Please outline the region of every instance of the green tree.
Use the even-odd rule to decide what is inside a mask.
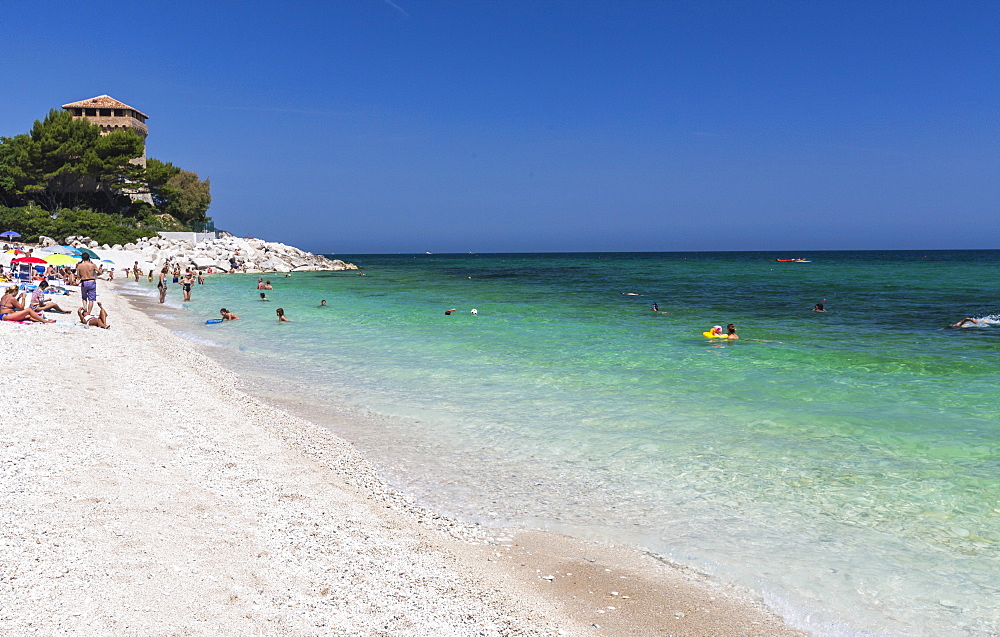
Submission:
[[[83,203],[91,204],[102,212],[116,213],[127,212],[131,204],[128,192],[144,181],[143,168],[131,161],[144,153],[144,142],[133,130],[121,129],[102,137],[99,127],[83,119],[75,118],[68,112],[52,109],[43,121],[36,121],[29,134],[3,140],[4,151],[0,155],[0,188],[13,186],[13,194],[20,198],[20,203],[35,201],[52,211],[61,207],[74,207]]]
[[[170,163],[150,158],[147,162],[146,176],[154,205],[163,213],[170,215],[185,225],[207,221],[210,218],[206,214],[211,202],[210,179],[201,180],[196,173],[182,169]]]

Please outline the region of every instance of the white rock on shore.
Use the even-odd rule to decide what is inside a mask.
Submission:
[[[182,268],[191,267],[197,270],[235,270],[248,273],[307,271],[326,271],[357,270],[357,265],[339,260],[333,260],[280,243],[270,242],[259,239],[246,239],[228,236],[197,242],[154,237],[123,245],[100,245],[86,237],[67,237],[67,244],[76,247],[85,247],[97,250],[101,257],[113,261],[117,268],[131,267],[137,261],[143,271],[160,269],[165,263],[176,264]]]

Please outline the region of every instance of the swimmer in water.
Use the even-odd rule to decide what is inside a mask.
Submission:
[[[446,315],[450,315],[457,310],[455,309],[457,308],[454,308],[447,310],[443,313]]]
[[[973,318],[965,318],[960,321],[947,327],[952,328],[961,328],[977,326],[982,324],[979,319]]]
[[[659,311],[659,307],[657,303],[654,302],[651,306],[652,311],[657,312]]]
[[[736,334],[736,328],[735,324],[731,323],[727,325],[727,338],[730,340],[737,339],[741,338]]]
[[[276,310],[277,322],[291,322],[285,317],[284,313],[283,308],[277,308]]]
[[[238,320],[239,317],[225,308],[223,308],[219,311],[223,320],[227,320],[229,321],[234,320]]]
[[[270,299],[267,299],[264,292],[261,292],[260,295],[260,300],[263,301],[267,301]]]
[[[817,303],[812,309],[813,312],[826,312],[825,308],[823,303]]]

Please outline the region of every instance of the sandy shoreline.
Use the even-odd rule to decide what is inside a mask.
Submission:
[[[0,433],[0,483],[4,496],[0,590],[0,633],[17,635],[799,635],[758,605],[723,586],[633,551],[537,532],[510,532],[458,524],[416,506],[386,485],[353,447],[328,431],[247,395],[236,377],[133,308],[104,281],[99,288],[113,327],[108,331],[63,323],[48,326],[0,323],[0,339],[10,357],[8,387],[17,403],[28,405],[26,418],[6,418]]]

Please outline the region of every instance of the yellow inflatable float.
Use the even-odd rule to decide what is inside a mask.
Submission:
[[[717,325],[712,327],[710,331],[704,332],[702,333],[705,338],[719,338],[724,339],[728,338],[728,334],[723,334],[721,325]]]

